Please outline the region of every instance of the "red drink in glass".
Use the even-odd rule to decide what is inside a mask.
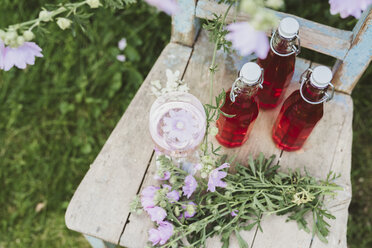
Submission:
[[[271,36],[270,45],[271,48],[266,59],[258,59],[257,62],[264,70],[264,84],[263,90],[258,93],[260,108],[267,109],[275,108],[280,102],[292,78],[294,72],[296,55],[299,53],[299,49],[295,45],[296,41],[300,42],[298,36],[299,24],[294,18],[287,17],[282,20],[276,32]]]
[[[234,115],[234,117],[227,117],[221,114],[217,122],[217,126],[219,130],[216,138],[221,145],[231,148],[240,146],[245,143],[248,138],[249,134],[258,115],[259,110],[256,95],[258,88],[260,88],[262,83],[262,72],[260,67],[255,63],[249,62],[243,66],[239,74],[240,77],[235,81],[231,89],[226,92],[225,104],[221,109],[223,112],[229,115]]]
[[[286,99],[274,124],[272,137],[277,146],[282,149],[288,151],[293,151],[298,150],[302,147],[315,126],[322,117],[323,115],[323,102],[332,98],[333,94],[328,95],[327,91],[329,84],[334,89],[332,84],[330,82],[332,78],[332,73],[326,66],[317,66],[313,72],[309,70],[307,77],[303,77],[300,89],[295,91]]]

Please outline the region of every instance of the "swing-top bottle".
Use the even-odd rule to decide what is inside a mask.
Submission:
[[[217,121],[218,133],[216,137],[220,144],[227,147],[237,147],[242,145],[247,139],[259,112],[258,105],[256,97],[258,89],[262,88],[263,76],[263,70],[255,63],[249,62],[244,64],[239,73],[238,77],[234,82],[230,90],[226,92],[225,103],[221,109],[225,113],[234,117],[228,117],[221,114]]]
[[[270,50],[266,59],[258,59],[257,64],[265,70],[263,88],[258,94],[260,108],[267,109],[275,108],[280,103],[285,92],[293,76],[295,65],[295,60],[300,51],[300,40],[298,35],[299,29],[299,23],[294,18],[286,17],[280,21],[280,23],[276,31],[274,31],[270,40]]]
[[[313,70],[309,68],[303,74],[300,81],[301,85],[299,90],[294,91],[284,102],[273,128],[273,132],[272,137],[277,146],[282,149],[288,151],[300,150],[316,125],[323,115],[323,103],[332,99],[334,92],[334,86],[331,84],[332,74],[331,70],[327,67],[323,66],[318,66]],[[330,88],[331,93],[327,93]]]

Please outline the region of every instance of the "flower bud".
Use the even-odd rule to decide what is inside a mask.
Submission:
[[[58,18],[57,21],[57,25],[63,30],[64,30],[70,27],[72,22],[72,21],[66,18]]]
[[[3,40],[5,39],[6,32],[0,29],[0,39]]]
[[[5,35],[4,40],[3,40],[6,45],[11,45],[12,47],[16,47],[17,45],[16,43],[18,35],[16,31],[7,31]]]
[[[25,40],[23,36],[18,36],[17,39],[17,45],[20,46],[24,44]]]
[[[169,181],[172,185],[173,184],[177,183],[177,177],[176,176],[172,176]]]
[[[97,8],[101,6],[101,4],[99,0],[87,0],[86,3],[92,8]]]
[[[162,200],[164,201],[161,201],[159,205],[161,206],[159,207],[165,208],[167,205],[166,201]]]
[[[209,133],[212,137],[213,136],[217,135],[218,131],[218,128],[213,126],[211,128],[210,126]]]
[[[178,206],[176,206],[174,210],[175,215],[177,218],[180,214],[180,210]]]
[[[48,22],[52,20],[52,14],[51,12],[46,10],[42,10],[41,12],[40,10],[39,17],[42,20],[40,21]]]
[[[23,36],[26,41],[30,41],[34,39],[35,36],[33,32],[29,30],[26,30],[23,34]]]
[[[213,164],[214,161],[213,160],[210,156],[203,156],[201,159],[204,165],[205,164]]]
[[[258,7],[255,1],[251,0],[242,0],[241,2],[240,9],[249,14],[254,15]]]
[[[195,206],[190,204],[188,206],[187,204],[186,210],[190,216],[193,216],[195,213]]]
[[[201,174],[201,178],[207,178],[208,174],[206,172],[202,172]]]
[[[278,18],[273,14],[272,13],[262,9],[259,9],[254,16],[252,21],[251,22],[252,26],[257,30],[268,30],[278,25]]]
[[[272,8],[276,9],[282,7],[284,3],[283,0],[267,0],[266,2],[266,6]]]
[[[215,226],[214,229],[216,231],[220,230],[221,228],[221,226]]]

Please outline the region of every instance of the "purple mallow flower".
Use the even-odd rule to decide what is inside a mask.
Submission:
[[[166,211],[163,208],[156,206],[155,207],[146,209],[146,210],[150,217],[152,221],[153,221],[159,224],[160,223],[164,220],[167,215]]]
[[[153,246],[158,245],[156,244],[164,245],[169,239],[173,234],[174,228],[172,224],[166,221],[164,221],[160,223],[158,228],[157,229],[153,228],[149,230],[149,241],[152,242]]]
[[[179,192],[176,190],[171,191],[171,186],[165,184],[164,183],[163,188],[168,188],[168,192],[169,191],[166,195],[170,202],[173,203],[179,200],[180,196]]]
[[[235,215],[236,217],[239,211],[238,210],[234,210],[231,212],[231,216],[235,217]]]
[[[257,31],[247,22],[238,22],[227,25],[227,29],[229,32],[226,36],[226,40],[231,41],[232,43],[232,47],[239,52],[241,56],[246,56],[254,52],[255,52],[258,57],[262,59],[265,59],[269,51],[269,43],[268,39],[266,35],[263,31]]]
[[[164,181],[170,179],[171,173],[169,171],[165,171],[163,174],[163,177],[161,177],[156,173],[154,177],[154,179]]]
[[[155,206],[155,202],[154,199],[155,195],[159,189],[159,187],[151,186],[149,186],[142,190],[141,195],[141,201],[142,207],[146,210]]]
[[[345,18],[351,15],[355,17],[356,18],[360,18],[362,11],[366,10],[369,5],[372,4],[372,0],[329,0],[331,14],[334,15],[339,13],[341,17],[341,18]]]
[[[198,185],[196,179],[191,175],[187,175],[185,179],[185,184],[182,188],[183,192],[183,194],[187,196],[187,198],[190,198],[193,193],[197,187]]]
[[[194,202],[190,202],[186,205],[183,205],[182,208],[185,209],[184,216],[186,219],[195,216],[196,212],[196,204]]]
[[[215,192],[216,188],[217,187],[221,187],[225,188],[227,185],[225,181],[224,183],[221,179],[227,176],[227,172],[221,171],[219,170],[230,167],[228,163],[225,163],[213,170],[211,172],[209,176],[208,187],[208,191]]]
[[[145,0],[147,3],[153,6],[154,6],[160,10],[163,11],[169,15],[173,15],[177,13],[180,9],[178,4],[176,0]]]
[[[35,63],[35,57],[43,57],[41,52],[42,50],[36,43],[32,42],[24,42],[24,44],[20,46],[15,48],[9,47],[4,45],[3,41],[0,38],[0,69],[8,71],[15,66],[20,69],[26,69],[27,64],[32,65]]]

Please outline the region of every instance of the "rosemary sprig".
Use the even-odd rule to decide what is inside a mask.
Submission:
[[[235,233],[241,246],[246,248],[244,239],[238,233],[242,230],[251,230],[255,227],[263,231],[260,225],[261,216],[274,214],[279,215],[288,214],[288,221],[296,221],[299,227],[307,232],[311,230],[322,242],[327,242],[326,238],[329,232],[329,225],[327,220],[336,218],[324,207],[323,198],[327,195],[335,195],[335,191],[343,189],[333,182],[337,177],[333,173],[329,174],[325,180],[318,180],[310,175],[305,170],[305,175],[301,175],[300,170],[290,170],[286,173],[279,172],[280,165],[273,165],[274,157],[266,158],[261,153],[255,160],[249,158],[246,166],[239,164],[235,165],[236,174],[228,173],[224,181],[228,183],[226,188],[219,188],[214,192],[207,192],[207,186],[204,179],[196,177],[199,186],[198,190],[199,194],[194,194],[194,201],[197,207],[197,213],[194,217],[186,219],[178,219],[172,214],[167,217],[175,226],[174,234],[167,244],[160,246],[164,248],[177,247],[185,245],[183,241],[185,237],[191,245],[186,247],[204,247],[207,238],[220,234],[224,247],[228,247],[230,234]],[[186,173],[175,165],[171,159],[163,155],[158,158],[163,166],[163,170],[170,171],[174,176],[172,189],[181,190]],[[167,213],[176,212],[175,208],[188,203],[182,201],[177,204],[167,204]],[[304,217],[312,212],[313,224],[310,228]],[[218,160],[215,165],[220,164],[222,160]],[[231,215],[234,211],[236,216]]]

